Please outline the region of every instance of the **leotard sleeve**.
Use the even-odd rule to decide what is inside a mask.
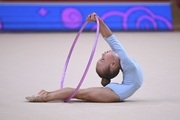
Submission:
[[[126,70],[132,67],[131,65],[133,64],[133,60],[130,58],[121,44],[115,36],[114,34],[108,37],[109,38],[104,38],[107,42],[112,50],[117,54],[118,54],[119,58],[120,58],[120,62],[123,70]]]

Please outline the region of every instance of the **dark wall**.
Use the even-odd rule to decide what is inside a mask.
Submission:
[[[180,9],[180,0],[176,0],[179,7]]]
[[[9,2],[16,2],[20,1],[25,2],[144,2],[148,1],[149,2],[167,2],[171,0],[127,0],[129,1],[125,0],[0,0],[0,1]]]
[[[174,27],[175,32],[176,31],[180,31],[180,0],[171,0],[172,10],[173,19]]]

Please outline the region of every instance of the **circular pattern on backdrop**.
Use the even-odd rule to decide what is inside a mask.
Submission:
[[[3,26],[1,20],[0,21],[0,30],[4,29],[3,28]]]
[[[80,26],[82,22],[83,18],[81,12],[78,10],[74,8],[67,8],[63,10],[61,16],[62,21],[65,27],[66,26],[67,28],[74,29]]]

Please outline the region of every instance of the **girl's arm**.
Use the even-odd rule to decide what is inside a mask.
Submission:
[[[117,53],[120,58],[122,62],[131,62],[131,61],[128,56],[124,48],[123,47],[113,34],[111,30],[109,28],[100,17],[98,17],[96,13],[94,13],[90,14],[87,18],[87,21],[90,22],[94,21],[95,23],[96,21],[95,15],[96,16],[97,16],[99,20],[100,27],[100,31],[103,38],[105,38],[105,39],[111,48],[115,53]]]
[[[87,17],[87,21],[90,22],[94,21],[95,23],[96,21],[95,15],[96,16],[97,16],[99,20],[100,27],[100,31],[103,38],[107,38],[113,34],[111,30],[109,28],[103,21],[99,16],[98,17],[96,13],[93,13],[91,14]]]

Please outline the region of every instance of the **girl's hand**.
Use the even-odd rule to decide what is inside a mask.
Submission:
[[[95,22],[96,20],[95,16],[97,16],[97,14],[95,13],[93,13],[89,15],[88,16],[86,19],[86,21],[91,22]]]

